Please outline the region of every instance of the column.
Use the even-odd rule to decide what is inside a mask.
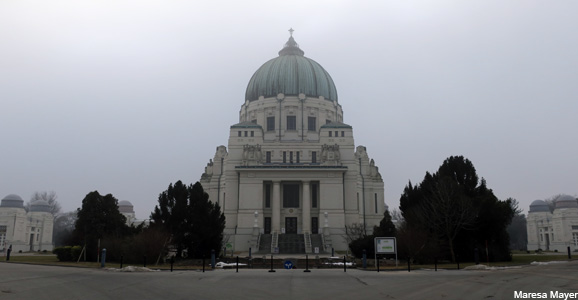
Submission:
[[[280,202],[280,182],[278,181],[274,181],[273,184],[272,207],[272,226],[271,224],[272,228],[271,227],[272,232],[275,232],[280,233],[280,221],[281,223],[280,216],[280,209],[281,211]]]
[[[310,186],[310,182],[306,181],[301,182],[303,186],[302,203],[302,232],[305,233],[311,233],[311,209]]]

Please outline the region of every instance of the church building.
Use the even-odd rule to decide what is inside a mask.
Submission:
[[[379,224],[386,208],[384,201],[384,183],[376,165],[364,146],[355,146],[352,127],[344,122],[344,113],[338,100],[337,89],[330,75],[320,64],[304,56],[304,52],[295,41],[292,35],[276,57],[264,63],[250,78],[239,114],[239,122],[230,127],[228,146],[217,146],[215,154],[206,167],[200,181],[212,201],[218,202],[226,217],[225,241],[236,251],[247,251],[251,248],[254,253],[330,253],[331,249],[347,251],[346,226],[358,226],[371,235],[374,226]]]

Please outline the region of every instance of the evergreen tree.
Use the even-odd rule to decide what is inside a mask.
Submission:
[[[109,194],[102,196],[96,190],[86,195],[82,202],[82,207],[77,210],[77,218],[74,233],[78,242],[86,246],[87,259],[91,260],[95,258],[97,254],[98,240],[107,237],[121,237],[127,233],[129,228],[126,224],[126,219],[124,215],[119,212],[118,201],[113,195]]]
[[[513,216],[513,210],[509,201],[500,201],[494,195],[491,189],[487,188],[485,180],[479,180],[473,164],[462,156],[453,156],[446,159],[435,174],[426,173],[424,179],[419,185],[413,186],[410,181],[400,199],[400,208],[407,224],[414,230],[426,233],[437,239],[445,256],[455,261],[457,255],[467,258],[473,257],[474,248],[484,249],[486,245],[490,245],[492,258],[498,260],[509,259],[507,226]]]
[[[172,236],[171,243],[177,250],[177,257],[182,257],[185,249],[190,257],[196,257],[209,256],[211,249],[220,250],[223,237],[223,233],[225,226],[225,218],[218,204],[210,201],[208,194],[204,192],[202,185],[198,182],[193,185],[186,186],[181,181],[177,181],[174,185],[170,184],[167,190],[161,193],[159,196],[158,204],[151,215],[152,222],[152,226],[157,226],[165,230]]]
[[[384,216],[379,225],[374,227],[373,235],[376,237],[395,237],[397,232],[396,228],[392,220],[392,218],[388,210],[384,211]]]
[[[350,241],[349,247],[355,257],[362,257],[363,250],[366,250],[366,255],[369,257],[373,257],[375,253],[375,248],[374,241],[375,237],[396,237],[397,231],[391,217],[390,213],[386,210],[384,213],[384,218],[380,222],[379,226],[374,226],[373,235],[366,235],[363,229],[363,224],[356,224],[346,227],[350,232],[348,237],[345,238]]]

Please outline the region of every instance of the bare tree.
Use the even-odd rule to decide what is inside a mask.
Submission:
[[[447,240],[450,250],[452,261],[455,261],[454,241],[458,233],[462,230],[472,229],[475,225],[477,214],[471,199],[463,194],[458,184],[454,181],[447,177],[442,177],[431,184],[428,190],[428,195],[421,203],[423,216],[429,226],[443,238]]]
[[[71,242],[72,234],[75,228],[75,223],[77,219],[77,211],[70,211],[72,212],[60,213],[55,216],[54,226],[53,233],[53,240],[56,246],[65,246]]]
[[[37,201],[42,200],[46,201],[50,206],[50,211],[55,217],[61,211],[61,207],[57,200],[57,196],[55,192],[53,191],[47,191],[39,192],[37,191],[32,195],[30,200],[25,206],[26,211],[29,211],[30,207],[31,204]]]
[[[555,206],[557,200],[564,194],[558,194],[551,196],[551,197],[544,200],[548,205],[551,213],[552,211],[553,213]]]
[[[355,240],[357,240],[366,236],[365,226],[361,223],[353,223],[353,224],[345,226],[345,233],[344,237],[348,244]]]

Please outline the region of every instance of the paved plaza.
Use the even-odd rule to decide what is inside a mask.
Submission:
[[[233,269],[208,271],[204,273],[197,271],[120,272],[111,270],[31,265],[12,263],[0,263],[0,269],[3,275],[0,281],[0,299],[208,299],[482,299],[513,299],[516,291],[527,293],[547,293],[549,298],[551,292],[566,293],[578,293],[578,261],[574,261],[494,270],[423,270],[378,272],[353,269],[315,269],[310,273],[304,273],[302,269],[285,270],[279,269],[272,273],[262,269],[240,269],[238,273]]]

